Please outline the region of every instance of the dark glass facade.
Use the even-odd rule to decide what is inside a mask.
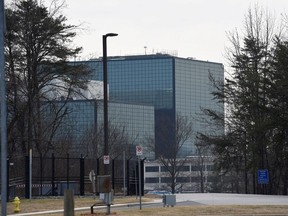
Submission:
[[[204,119],[207,118],[203,114],[201,110],[203,108],[207,109],[208,108],[219,112],[224,113],[224,104],[220,104],[213,100],[213,95],[210,93],[215,90],[209,79],[209,75],[214,76],[215,80],[222,81],[224,80],[224,68],[222,64],[205,61],[200,61],[187,59],[175,58],[175,106],[176,114],[183,116],[186,116],[192,120],[193,124],[193,136],[188,140],[184,143],[181,154],[184,156],[194,155],[196,150],[195,145],[196,141],[195,137],[198,132],[204,132],[211,133],[220,134],[224,133],[224,128],[216,128],[212,126],[207,126],[207,125]]]
[[[112,101],[124,101],[127,103],[139,103],[154,106],[156,110],[159,109],[173,109],[173,80],[174,62],[173,58],[165,56],[161,58],[153,55],[151,57],[143,56],[118,57],[112,58],[108,58],[108,71],[109,99]],[[103,80],[103,74],[102,61],[96,61],[98,60],[88,62],[95,71],[94,75],[91,79],[99,80]]]
[[[210,129],[195,120],[203,107],[215,109],[224,113],[224,106],[217,104],[212,98],[211,91],[213,90],[212,86],[209,82],[209,74],[213,74],[217,80],[224,80],[224,69],[222,64],[181,58],[163,54],[157,54],[155,55],[132,56],[112,57],[108,57],[108,72],[109,100],[123,103],[127,103],[148,105],[154,107],[155,117],[154,121],[155,131],[155,153],[157,158],[160,155],[170,156],[175,142],[175,127],[177,115],[185,116],[193,122],[193,127],[194,135],[199,131],[206,131]],[[94,72],[91,78],[95,80],[102,80],[102,63],[101,58],[87,62]],[[195,135],[192,138],[186,141],[178,156],[183,157],[195,154]],[[221,129],[217,132],[223,133],[225,129]],[[139,124],[145,124],[144,122]]]
[[[97,132],[97,128],[101,130],[101,125],[103,125],[103,101],[99,100],[71,100],[64,106],[68,113],[69,114],[64,117],[63,122],[58,129],[55,141],[59,143],[63,142],[63,137],[66,137],[66,141],[68,141],[70,146],[69,151],[71,153],[93,156],[101,155],[104,153],[99,149],[95,149],[95,143],[93,143],[92,138]],[[108,102],[109,109],[108,112],[109,120],[109,124],[112,127],[117,127],[123,135],[128,137],[126,142],[138,144],[143,143],[147,136],[154,136],[154,107],[152,106],[132,104],[126,104],[115,102]],[[149,150],[148,146],[143,146],[145,157],[151,159],[155,157],[154,152]],[[102,142],[102,136],[97,139]],[[63,102],[59,102],[59,106],[61,106]]]

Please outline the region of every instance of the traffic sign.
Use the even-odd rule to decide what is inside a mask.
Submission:
[[[108,165],[106,164],[110,164],[110,159],[109,155],[104,155],[103,158],[104,162],[103,160],[104,164]]]
[[[143,154],[143,150],[142,146],[138,145],[136,147],[136,154],[137,156],[141,156]]]
[[[267,169],[263,169],[265,170],[258,170],[258,184],[268,184],[269,182],[269,173]]]

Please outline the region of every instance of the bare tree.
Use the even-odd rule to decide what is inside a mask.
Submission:
[[[104,140],[103,123],[98,125],[93,125],[87,128],[86,133],[82,134],[79,140],[80,143],[76,145],[81,147],[81,153],[82,153],[90,157],[98,158],[103,156]],[[132,145],[131,140],[128,134],[125,126],[120,124],[114,124],[111,122],[109,122],[108,127],[109,135],[108,133],[109,147],[109,154],[111,158],[115,158],[121,154],[125,151],[128,157]]]
[[[177,177],[183,177],[183,167],[187,162],[187,158],[181,158],[181,151],[185,142],[191,138],[192,134],[192,122],[188,118],[188,117],[177,114],[175,121],[175,139],[166,146],[161,147],[166,149],[165,153],[160,155],[158,159],[164,168],[165,171],[169,180],[167,184],[173,194],[175,193],[176,189],[181,183],[177,182]],[[166,124],[165,126],[163,123],[161,130],[161,136],[164,137],[170,136],[170,131],[169,133],[170,129],[165,127],[170,127],[171,125]],[[155,150],[154,142],[155,143],[153,138],[148,138],[148,142],[151,149]],[[167,154],[167,150],[168,152],[168,157]]]

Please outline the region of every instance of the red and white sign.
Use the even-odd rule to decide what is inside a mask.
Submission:
[[[136,154],[137,156],[141,156],[143,154],[143,150],[142,146],[138,145],[136,147]]]
[[[104,164],[110,164],[110,159],[109,155],[105,155],[103,156]]]

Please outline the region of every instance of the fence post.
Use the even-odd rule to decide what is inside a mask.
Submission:
[[[7,200],[9,200],[10,193],[9,182],[10,174],[9,176],[10,172],[9,174],[10,171],[9,167],[10,169],[10,161],[11,160],[7,159]]]
[[[41,154],[40,159],[40,187],[41,193],[40,193],[42,197],[43,193],[43,157]]]
[[[125,157],[126,159],[125,155],[125,151],[123,151],[123,195],[126,196],[126,170]]]
[[[29,156],[25,156],[25,198],[28,199],[30,198],[30,183],[29,178],[30,174],[29,163]]]
[[[84,163],[84,159],[82,155],[81,154],[80,161],[80,195],[83,196],[84,194],[84,181],[85,175],[84,177],[85,172],[84,170],[85,168]]]
[[[52,196],[55,196],[55,157],[53,152],[52,155],[52,159],[51,157],[52,161],[52,176],[51,180],[52,186]]]
[[[145,158],[141,160],[140,171],[141,169],[141,195],[144,196],[144,161],[146,160],[146,156]]]
[[[115,172],[114,174],[115,170],[115,159],[112,159],[112,188],[114,191],[115,187]]]
[[[127,159],[127,163],[126,161],[127,165],[126,167],[127,173],[127,179],[126,177],[127,181],[127,194],[129,197],[130,193],[130,177],[129,179],[130,174],[129,171],[130,173],[129,160],[131,159]]]
[[[99,165],[100,161],[100,159],[98,156],[97,161],[96,174],[96,175],[100,175],[100,163]]]
[[[69,189],[69,153],[67,153],[67,168],[66,166],[67,174],[66,182],[67,186],[67,189]]]

